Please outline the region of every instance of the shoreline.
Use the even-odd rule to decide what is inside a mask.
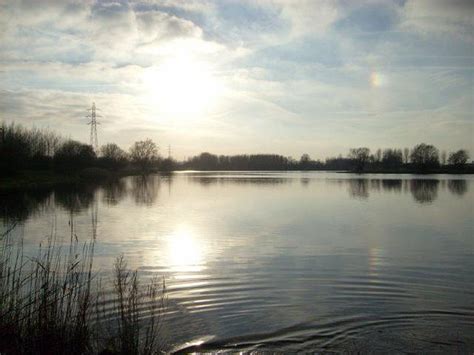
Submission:
[[[57,172],[46,170],[37,171],[33,170],[20,171],[17,175],[0,177],[0,192],[27,189],[45,188],[63,185],[68,185],[104,182],[111,179],[116,179],[124,177],[142,175],[142,173],[134,170],[112,171],[101,169],[85,169],[84,171],[71,173]],[[349,170],[327,170],[323,169],[305,170],[219,170],[224,172],[243,171],[252,171],[256,172],[260,171],[297,172],[328,172],[353,174],[363,176],[368,174],[407,175],[424,175],[428,176],[437,175],[470,175],[474,174],[474,167],[469,166],[464,169],[451,170],[445,169],[439,169],[427,172],[422,172],[414,170],[394,171],[396,170],[368,170],[361,172],[357,172]],[[168,172],[154,170],[144,174],[169,174],[175,172],[183,172],[187,170],[176,170]],[[198,170],[198,172],[205,172],[208,170]]]

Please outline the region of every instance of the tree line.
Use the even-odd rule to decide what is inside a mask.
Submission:
[[[114,143],[105,144],[96,152],[90,145],[62,137],[48,130],[28,129],[13,123],[9,124],[4,123],[0,124],[0,175],[14,174],[22,170],[52,170],[64,172],[79,171],[92,168],[115,172],[117,171],[132,172],[136,171],[143,172],[154,171],[191,170],[339,170],[359,172],[472,172],[474,164],[469,164],[469,153],[463,149],[447,153],[429,144],[421,143],[411,149],[407,148],[401,149],[396,148],[378,149],[373,152],[367,147],[351,148],[346,156],[330,157],[324,161],[314,160],[307,154],[303,154],[299,160],[275,154],[227,155],[217,155],[206,152],[179,162],[169,157],[165,158],[160,156],[157,144],[150,139],[146,139],[135,142],[127,152]]]
[[[372,153],[367,147],[351,148],[347,156],[328,158],[323,162],[319,160],[312,160],[308,154],[303,154],[299,160],[279,155],[265,154],[228,156],[224,155],[214,155],[206,152],[182,162],[179,166],[183,169],[206,170],[342,170],[360,172],[407,172],[412,171],[423,172],[464,171],[469,159],[469,153],[463,149],[452,152],[448,155],[444,152],[440,155],[438,149],[432,145],[421,143],[412,148],[396,149],[398,148],[379,149]]]
[[[375,153],[371,154],[370,149],[366,147],[351,148],[348,156],[349,163],[354,171],[358,172],[383,170],[392,171],[397,171],[412,170],[420,172],[434,172],[438,171],[442,172],[447,170],[458,171],[462,171],[468,162],[470,157],[466,149],[461,149],[449,153],[449,157],[444,150],[440,155],[439,150],[434,146],[429,144],[421,143],[411,149],[407,148],[402,149],[390,148],[382,150],[378,149]]]
[[[0,175],[13,175],[19,171],[26,170],[53,170],[63,172],[73,172],[91,168],[101,169],[109,171],[115,171],[127,169],[145,171],[156,169],[170,170],[174,167],[171,159],[164,159],[160,157],[157,144],[150,139],[135,142],[127,152],[114,143],[104,144],[97,152],[89,145],[71,139],[67,139],[49,130],[39,129],[28,129],[13,123],[9,124],[4,123],[0,124]]]

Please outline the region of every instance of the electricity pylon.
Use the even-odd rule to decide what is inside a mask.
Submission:
[[[90,133],[90,144],[93,148],[96,153],[98,150],[98,148],[97,125],[101,123],[97,122],[97,117],[101,117],[102,116],[96,114],[96,109],[95,102],[93,102],[91,109],[88,110],[92,112],[88,115],[86,117],[91,119],[89,123],[87,124],[91,126]]]

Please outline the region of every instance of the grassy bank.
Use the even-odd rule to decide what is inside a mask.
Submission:
[[[41,245],[36,256],[26,256],[21,242],[13,240],[11,231],[0,237],[0,346],[0,354],[155,354],[160,352],[164,346],[159,331],[166,300],[164,282],[155,278],[147,285],[141,285],[136,271],[129,270],[122,256],[115,261],[112,294],[101,292],[102,282],[93,271],[94,249],[94,240],[81,245],[75,237],[73,224],[71,222],[71,243],[65,250],[56,244],[54,236],[50,236],[45,244]],[[147,316],[144,320],[139,316],[145,304],[147,308]]]

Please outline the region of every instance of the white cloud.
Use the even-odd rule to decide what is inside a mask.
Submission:
[[[290,22],[292,28],[291,33],[291,37],[297,37],[312,34],[322,34],[333,23],[338,19],[341,14],[341,10],[335,1],[323,0],[319,1],[309,0],[296,1],[288,0],[275,0],[275,2],[282,7],[281,13],[282,17]]]
[[[405,3],[365,1],[357,2],[271,0],[235,2],[236,9],[219,8],[217,1],[168,0],[132,2],[58,1],[11,1],[0,1],[0,28],[2,35],[0,46],[0,107],[3,119],[14,119],[27,124],[48,125],[85,142],[88,138],[82,115],[93,100],[104,109],[104,124],[101,128],[102,140],[115,141],[126,146],[148,132],[159,141],[168,140],[178,147],[178,154],[193,154],[202,149],[214,150],[218,153],[266,150],[298,156],[305,150],[313,156],[337,154],[349,144],[379,145],[385,141],[391,144],[410,145],[416,141],[416,131],[429,126],[423,133],[447,146],[463,144],[472,150],[472,125],[468,117],[474,110],[472,96],[466,95],[472,88],[472,52],[465,45],[473,40],[472,4],[465,1],[409,1]],[[223,84],[218,103],[196,117],[181,121],[161,109],[159,100],[146,100],[146,91],[153,91],[153,85],[143,86],[145,76],[179,57],[206,64],[212,77]],[[380,6],[393,16],[390,26],[376,22],[367,28],[381,31],[352,31],[336,26],[341,20],[359,21],[360,9],[371,10]],[[368,82],[373,71],[384,79],[384,86],[371,87]],[[375,21],[371,12],[367,10],[361,18]],[[267,138],[262,146],[262,136]]]
[[[474,28],[474,19],[473,15],[474,7],[474,3],[469,0],[454,0],[450,1],[438,0],[408,0],[404,7],[404,19],[401,28],[418,32],[427,35],[433,35],[433,33],[446,33],[452,36],[461,36],[465,39],[472,41],[472,36]]]

